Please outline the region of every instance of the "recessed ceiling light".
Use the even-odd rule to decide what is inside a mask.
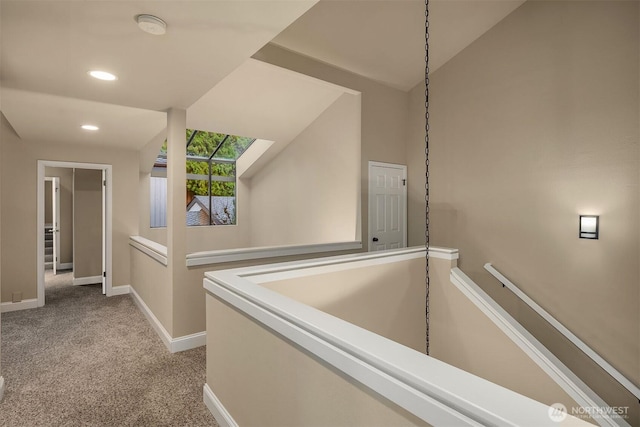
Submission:
[[[166,33],[167,24],[161,19],[155,16],[147,14],[135,15],[135,19],[140,29],[150,34],[155,35],[162,35]]]
[[[88,72],[89,75],[97,79],[108,81],[112,81],[117,80],[117,76],[111,73],[105,71],[97,70],[93,70]]]
[[[86,124],[81,126],[82,129],[90,131],[96,131],[100,128],[94,125]]]

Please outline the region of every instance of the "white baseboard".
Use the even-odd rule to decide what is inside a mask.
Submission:
[[[2,400],[4,395],[5,387],[5,382],[3,377],[1,375],[0,377],[0,403]]]
[[[37,299],[26,299],[28,300],[23,300],[19,302],[5,302],[0,304],[0,312],[2,313],[15,311],[29,309],[38,308],[38,303]]]
[[[122,285],[120,286],[116,286],[111,288],[111,292],[109,296],[113,296],[120,295],[129,294],[131,291],[131,286],[129,285]]]
[[[73,268],[73,264],[72,262],[70,263],[60,263],[57,268],[57,269],[62,270],[72,270]]]
[[[205,383],[203,390],[203,400],[205,404],[220,426],[221,427],[238,427],[238,425],[211,389],[208,384]]]
[[[201,332],[181,337],[173,338],[171,336],[168,332],[135,290],[131,285],[130,288],[130,293],[132,296],[134,301],[149,322],[169,351],[173,353],[184,351],[206,345],[206,332]]]
[[[172,339],[171,346],[171,352],[174,353],[188,350],[206,345],[206,331],[201,332]]]
[[[88,276],[90,277],[73,278],[73,283],[71,283],[75,286],[81,285],[98,284],[102,283],[102,276]]]

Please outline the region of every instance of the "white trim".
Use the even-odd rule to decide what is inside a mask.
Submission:
[[[139,295],[133,286],[131,286],[130,293],[134,301],[140,310],[145,316],[162,341],[171,353],[171,342],[172,338],[168,332]]]
[[[217,422],[220,427],[238,427],[238,425],[233,418],[213,392],[206,382],[203,388],[203,400],[206,406]]]
[[[280,270],[269,273],[265,272],[251,278],[251,282],[260,284],[270,282],[329,273],[348,270],[356,268],[363,268],[392,263],[413,259],[420,259],[425,258],[426,249],[422,247],[407,249],[398,249],[383,251],[370,252],[365,255],[358,254],[355,260],[352,258],[343,259],[339,258],[326,260],[329,262],[320,262],[323,260],[312,260],[315,261],[321,261],[316,263],[297,263],[297,268],[289,268],[285,270]]]
[[[429,257],[432,258],[442,259],[455,260],[459,259],[459,253],[458,249],[449,248],[441,247],[429,247]]]
[[[44,225],[44,191],[45,167],[53,167],[75,169],[85,169],[102,170],[106,172],[106,179],[107,183],[106,188],[106,238],[103,244],[103,250],[107,253],[104,255],[106,263],[106,295],[111,297],[113,270],[112,265],[113,231],[113,193],[112,189],[113,173],[113,169],[112,165],[104,164],[43,160],[37,160],[37,219],[36,230],[42,230]],[[40,232],[37,235],[37,297],[38,307],[44,306],[45,302],[44,257],[44,234]]]
[[[140,236],[130,236],[129,239],[130,239],[129,244],[133,247],[144,253],[162,264],[162,265],[167,266],[168,264],[168,254],[167,247],[155,242]]]
[[[534,425],[549,425],[548,406],[530,399],[421,353],[275,292],[254,282],[261,273],[270,273],[326,263],[328,260],[314,260],[205,273],[204,287],[210,295],[224,301],[247,315],[256,322],[264,325],[339,371],[395,403],[432,425],[480,426],[485,425],[505,426]],[[356,269],[362,260],[395,256],[400,260],[402,256],[413,257],[425,248],[394,251],[387,254],[370,253],[332,257],[330,263],[351,262]],[[576,419],[576,425],[581,425],[581,421]]]
[[[63,270],[72,270],[73,268],[73,262],[69,262],[71,263],[60,263],[58,267],[58,269]]]
[[[497,270],[493,267],[491,263],[485,263],[484,268],[489,272],[499,281],[530,307],[551,325],[562,334],[604,370],[637,398],[640,400],[640,388],[634,384],[583,341],[539,305],[521,290],[512,282]]]
[[[173,353],[180,352],[204,346],[206,345],[206,331],[200,332],[171,339],[171,352]]]
[[[246,248],[220,250],[199,252],[187,254],[186,259],[186,265],[189,267],[238,261],[308,254],[327,252],[331,252],[353,250],[358,250],[362,248],[362,243],[359,241],[350,241],[346,242],[341,242],[301,245],[277,246]]]
[[[374,161],[368,161],[368,168],[367,182],[368,188],[368,220],[367,251],[371,251],[372,235],[372,223],[371,219],[373,210],[371,205],[372,201],[371,173],[372,167],[379,167],[399,169],[403,172],[403,179],[405,180],[405,184],[403,187],[403,196],[404,200],[403,213],[404,218],[403,223],[403,247],[407,247],[408,237],[407,229],[408,230],[408,190],[407,167],[406,165],[396,164]]]
[[[0,312],[3,313],[22,310],[38,308],[38,299],[27,299],[19,302],[5,302],[0,304]]]
[[[122,286],[118,286],[112,287],[112,291],[110,296],[124,295],[127,294],[131,293],[131,286],[129,285],[120,285]]]
[[[607,408],[608,406],[604,401],[541,343],[476,284],[458,268],[453,268],[450,275],[452,283],[464,294],[499,328],[543,370],[573,399],[581,406],[589,408]],[[602,415],[593,420],[601,426],[630,426],[622,419],[614,419],[607,415],[613,412],[602,411]]]
[[[131,296],[138,307],[145,316],[171,354],[195,348],[206,345],[206,332],[201,332],[189,335],[173,338],[171,336],[144,301],[135,290],[133,286],[129,286]]]
[[[4,396],[5,386],[5,381],[3,377],[1,375],[0,377],[0,402],[2,402]]]
[[[103,277],[99,275],[95,276],[90,276],[78,278],[73,277],[72,285],[77,286],[84,285],[97,284],[101,284],[102,282]]]
[[[340,265],[351,266],[349,268],[356,268],[356,261],[358,266],[366,266],[369,261],[376,263],[394,262],[417,257],[425,257],[425,247],[420,246],[382,251],[366,252],[303,260],[294,261],[272,264],[251,266],[235,269],[225,270],[242,277],[247,277],[251,276],[251,281],[260,281],[265,282],[261,279],[268,274],[282,273],[282,276],[273,276],[275,281],[284,278],[287,272],[311,268],[327,268],[318,272],[322,272],[337,271],[341,269]],[[429,257],[451,260],[457,260],[459,255],[457,249],[431,247],[429,251]],[[301,273],[291,273],[295,275]],[[205,273],[206,276],[211,273]]]

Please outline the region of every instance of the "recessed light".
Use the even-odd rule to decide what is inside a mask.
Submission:
[[[97,70],[93,70],[88,72],[89,75],[95,78],[100,80],[111,81],[117,80],[117,76],[111,73],[105,71]]]
[[[147,14],[140,14],[135,16],[135,19],[140,29],[150,34],[155,35],[162,35],[166,33],[167,24],[161,19],[155,16]]]
[[[82,129],[90,131],[96,131],[100,128],[94,125],[86,124],[81,126]]]

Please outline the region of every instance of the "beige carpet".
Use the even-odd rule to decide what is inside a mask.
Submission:
[[[99,285],[71,286],[71,273],[61,274],[54,277],[47,271],[46,304],[41,308],[2,314],[1,356],[2,372],[7,386],[4,399],[0,406],[0,426],[218,426],[202,402],[202,390],[205,380],[205,347],[171,355],[128,295],[107,298],[101,294]]]

